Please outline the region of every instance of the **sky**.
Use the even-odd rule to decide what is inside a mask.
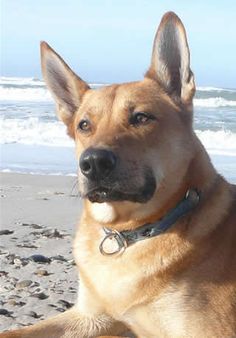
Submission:
[[[1,0],[1,75],[6,76],[36,77],[41,78],[39,54],[39,40],[45,40],[59,53],[77,74],[90,83],[108,83],[140,80],[149,66],[153,41],[157,27],[163,14],[170,10],[176,12],[182,20],[187,31],[188,40],[191,52],[191,67],[195,74],[195,79],[198,86],[215,86],[231,88],[236,88],[236,0],[230,0],[177,0],[74,0]]]

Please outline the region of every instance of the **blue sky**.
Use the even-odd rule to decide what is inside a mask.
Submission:
[[[174,11],[180,16],[186,27],[191,51],[191,64],[198,85],[210,85],[236,88],[236,0],[200,0],[196,1],[184,0],[119,0],[115,1],[101,0],[42,0],[38,1],[28,0],[0,0],[2,17],[1,22],[1,75],[10,76],[33,76],[41,78],[39,55],[39,40],[46,40],[66,61],[81,77],[90,82],[118,82],[136,80],[140,79],[149,65],[153,39],[158,25],[163,14],[170,10]]]

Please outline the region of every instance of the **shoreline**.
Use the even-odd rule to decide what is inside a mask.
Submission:
[[[75,303],[77,295],[78,278],[72,253],[73,238],[82,208],[82,202],[77,195],[77,191],[73,187],[77,178],[73,177],[8,173],[0,173],[1,188],[0,193],[1,198],[0,241],[0,302],[1,316],[0,331],[28,325],[57,314],[64,311]]]

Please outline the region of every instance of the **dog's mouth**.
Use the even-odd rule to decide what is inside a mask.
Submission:
[[[100,203],[108,202],[123,201],[128,201],[140,203],[145,203],[149,201],[152,197],[156,189],[156,183],[155,178],[151,175],[147,175],[145,183],[143,187],[137,188],[132,191],[125,191],[122,189],[116,189],[112,186],[97,186],[93,187],[86,192],[83,197],[89,199],[90,202],[95,203],[93,202]]]
[[[107,188],[99,187],[101,188],[94,189],[88,192],[85,196],[85,198],[87,198],[92,202],[96,202],[101,203],[106,202],[111,199],[111,194]]]

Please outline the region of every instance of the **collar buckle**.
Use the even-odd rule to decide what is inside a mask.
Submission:
[[[123,253],[127,247],[128,245],[128,244],[125,238],[119,231],[115,230],[107,229],[108,228],[103,228],[104,231],[106,235],[102,241],[99,246],[99,249],[102,255],[106,256],[110,256]],[[107,243],[107,240],[109,243],[109,240],[116,240],[117,248],[117,249],[110,251],[105,249]]]

